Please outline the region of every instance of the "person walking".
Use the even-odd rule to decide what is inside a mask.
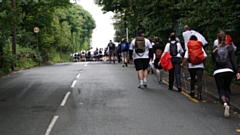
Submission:
[[[103,53],[103,48],[100,48],[99,51],[99,55],[98,59],[101,61],[102,61]]]
[[[185,25],[184,28],[184,33],[183,31],[182,36],[184,40],[184,48],[182,49],[186,50],[187,48],[187,44],[191,35],[191,30],[189,26],[187,25]]]
[[[128,66],[127,62],[128,63],[127,59],[128,57],[129,45],[126,41],[125,38],[122,38],[120,49],[121,50],[122,62],[122,67],[126,67],[125,66],[127,67]]]
[[[232,45],[233,48],[235,53],[236,53],[237,49],[237,48],[234,43],[233,44],[232,38],[230,34],[228,34],[224,33],[226,34],[225,43],[227,45]],[[214,46],[218,46],[219,42],[217,38],[214,42]],[[231,95],[231,89],[229,86],[229,92]],[[218,33],[223,32],[223,30],[219,30]]]
[[[109,42],[107,47],[109,51],[109,62],[110,64],[113,60],[113,63],[115,63],[115,58],[114,60],[115,52],[115,47],[116,47],[114,43],[113,43],[111,39],[110,42]]]
[[[187,61],[189,61],[188,65],[188,69],[190,74],[191,79],[190,84],[191,92],[189,93],[191,97],[195,97],[195,90],[194,92],[195,84],[195,78],[197,77],[198,94],[197,97],[198,100],[202,100],[202,80],[204,68],[204,62],[207,56],[207,55],[202,46],[202,42],[198,41],[197,37],[194,35],[192,35],[189,40],[187,46],[188,47],[185,53],[183,61],[181,64],[182,67]]]
[[[121,41],[118,45],[116,51],[117,49],[116,53],[117,59],[119,64],[121,61]]]
[[[213,47],[212,58],[214,66],[214,76],[220,99],[223,105],[224,109],[224,115],[225,117],[229,117],[230,115],[230,111],[229,113],[230,107],[230,98],[229,89],[233,75],[235,74],[238,80],[239,78],[240,80],[240,75],[238,69],[234,52],[234,50],[233,46],[229,45],[226,45],[225,41],[226,37],[226,35],[224,31],[220,31],[222,32],[219,32],[217,37],[218,41],[218,46],[215,46]]]
[[[187,25],[185,25],[184,28],[184,32],[182,34],[184,41],[184,50],[188,49],[187,48],[187,44],[189,40],[189,37],[190,39],[191,35],[195,35],[198,39],[198,41],[201,41],[204,48],[205,47],[209,44],[208,43],[203,35],[199,33],[195,28],[195,30],[193,29],[189,29],[191,28]]]
[[[156,71],[157,81],[158,79],[159,85],[162,81],[163,69],[159,62],[165,47],[158,37],[156,37],[154,43],[155,41],[155,45],[153,47],[153,51],[155,59],[154,60],[154,67]]]
[[[153,57],[153,61],[149,61],[149,62],[148,75],[151,71],[152,74],[154,74],[154,55]],[[152,45],[153,48],[155,44],[152,39],[153,38],[148,38],[150,42]],[[154,37],[157,38],[159,37]]]
[[[165,47],[164,52],[169,52],[171,56],[171,60],[173,67],[170,71],[169,69],[169,90],[173,90],[174,75],[176,79],[177,89],[178,87],[178,92],[180,92],[182,91],[181,86],[180,74],[181,70],[180,65],[182,62],[182,56],[183,52],[184,52],[180,43],[176,41],[176,37],[175,33],[171,33],[170,36],[170,42],[167,43]]]
[[[131,61],[133,59],[132,56],[134,55],[134,62],[135,68],[138,73],[138,77],[140,84],[138,88],[143,89],[144,87],[147,88],[148,69],[149,61],[153,59],[153,53],[152,46],[150,42],[147,38],[143,37],[145,36],[145,31],[140,29],[139,31],[138,29],[137,37],[134,39],[132,41],[129,48],[129,57]]]

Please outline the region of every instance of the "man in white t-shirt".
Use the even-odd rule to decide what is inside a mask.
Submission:
[[[203,47],[207,45],[208,43],[204,37],[203,36],[203,35],[198,32],[194,30],[191,30],[189,26],[187,25],[185,25],[184,28],[184,32],[182,34],[184,41],[184,50],[187,50],[187,44],[189,40],[189,38],[193,35],[195,35],[198,39],[198,41],[201,41],[203,45]]]
[[[185,25],[184,28],[184,32],[182,34],[184,41],[184,50],[188,49],[187,48],[187,44],[191,35],[191,31],[189,26],[187,25]]]
[[[138,88],[142,89],[147,87],[148,69],[149,61],[153,59],[153,54],[152,45],[148,39],[143,37],[145,36],[144,31],[144,30],[138,30],[138,37],[142,37],[144,39],[143,41],[145,45],[145,49],[144,52],[140,53],[136,51],[136,38],[132,40],[132,41],[129,48],[129,56],[131,61],[133,59],[132,56],[134,56],[134,61],[135,68],[138,73],[138,77],[140,84]]]

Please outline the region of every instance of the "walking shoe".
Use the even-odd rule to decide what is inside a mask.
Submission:
[[[195,94],[195,93],[196,92],[192,91],[188,94],[193,98],[194,98]]]
[[[197,98],[198,100],[202,100],[202,98],[201,94],[198,94]]]
[[[158,83],[161,84],[162,82],[162,80],[159,80]]]
[[[145,81],[143,85],[146,89],[147,87],[147,83]]]
[[[126,62],[125,64],[126,68],[128,65]]]
[[[125,67],[123,64],[122,67]]]
[[[181,92],[183,90],[180,88],[178,88],[178,92]]]
[[[229,113],[230,108],[227,104],[224,108],[224,117],[230,117],[230,111]]]
[[[140,89],[144,89],[144,86],[143,85],[139,85],[138,88]]]
[[[224,117],[230,117],[229,108],[230,110],[230,108],[227,104],[224,108]]]

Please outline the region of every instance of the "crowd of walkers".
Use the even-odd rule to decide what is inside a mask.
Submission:
[[[208,43],[202,34],[195,30],[190,29],[190,27],[186,25],[182,34],[184,42],[183,46],[175,33],[171,33],[166,44],[164,44],[156,34],[153,38],[145,38],[145,29],[139,29],[135,38],[130,43],[126,42],[124,37],[117,47],[111,40],[107,47],[109,50],[109,62],[115,63],[115,60],[111,58],[116,52],[117,59],[119,63],[121,63],[122,67],[128,67],[127,63],[130,61],[133,61],[138,76],[139,82],[138,88],[142,89],[147,88],[147,79],[149,73],[156,74],[158,82],[161,84],[164,70],[169,72],[169,80],[168,89],[172,91],[175,83],[176,85],[178,93],[182,91],[181,80],[182,69],[184,68],[188,69],[190,76],[190,91],[189,95],[193,98],[200,100],[202,100],[202,89],[203,85],[202,80],[205,66],[205,62],[207,55],[205,48],[208,44]],[[222,29],[216,35],[217,38],[214,42],[211,54],[212,56],[212,62],[214,69],[213,73],[215,80],[220,99],[223,105],[224,109],[224,116],[229,118],[230,114],[229,112],[230,108],[229,106],[230,102],[230,87],[231,81],[234,76],[238,79],[240,79],[240,74],[238,69],[235,55],[236,47],[232,41],[231,35],[225,33]],[[197,81],[197,91],[195,91],[195,85]]]
[[[190,84],[189,95],[193,98],[200,100],[202,100],[202,91],[203,85],[202,80],[205,67],[205,63],[207,56],[205,49],[209,44],[202,34],[186,25],[182,34],[182,37],[185,43],[181,44],[180,40],[175,33],[170,33],[169,37],[165,37],[169,40],[165,45],[160,38],[156,35],[152,38],[145,38],[145,29],[139,29],[135,38],[131,42],[127,42],[125,38],[122,39],[117,46],[110,40],[106,48],[97,48],[93,53],[93,57],[95,61],[102,60],[103,56],[107,56],[109,63],[115,63],[115,61],[121,63],[122,67],[128,67],[129,61],[133,62],[136,70],[139,82],[138,88],[142,89],[147,88],[147,81],[149,73],[155,74],[158,82],[162,85],[162,78],[164,70],[169,72],[168,79],[168,89],[172,91],[175,83],[178,92],[182,92],[181,76],[183,72],[182,69],[187,69],[190,75]],[[212,51],[208,55],[212,55],[213,73],[220,100],[224,108],[224,116],[229,118],[230,114],[229,112],[230,96],[231,89],[230,88],[231,81],[235,75],[237,79],[240,79],[240,74],[237,65],[235,54],[237,48],[232,41],[232,37],[224,32],[223,30],[219,30],[216,35],[216,39],[213,44]],[[87,61],[92,57],[90,51],[72,55],[76,61],[82,57],[85,57]],[[195,85],[197,82],[197,89],[195,92]]]

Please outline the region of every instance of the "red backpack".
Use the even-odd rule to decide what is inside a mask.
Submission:
[[[194,65],[196,65],[202,63],[205,59],[204,53],[202,49],[202,42],[193,40],[189,40],[188,45],[187,43],[188,50],[188,54],[190,62],[191,63]]]
[[[228,45],[232,45],[232,37],[231,36],[227,34],[226,36],[225,43]]]

